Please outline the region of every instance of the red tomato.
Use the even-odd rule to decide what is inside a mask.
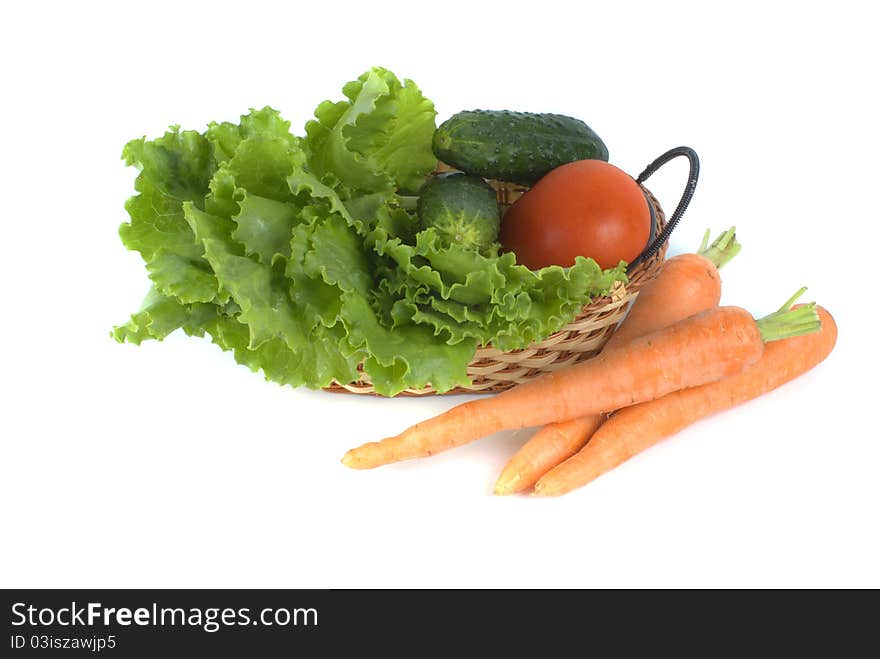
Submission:
[[[554,264],[564,266],[574,265],[576,255],[591,257],[603,268],[615,267],[621,259],[630,262],[643,251],[649,239],[651,226],[650,211],[647,200],[641,188],[628,174],[607,162],[596,160],[582,160],[563,165],[549,172],[508,209],[501,222],[500,241],[504,250],[515,252],[518,262],[535,269]]]

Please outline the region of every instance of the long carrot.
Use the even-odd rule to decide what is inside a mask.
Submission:
[[[624,462],[631,457],[703,418],[755,398],[780,386],[814,367],[829,355],[836,341],[837,329],[834,319],[824,308],[817,307],[821,323],[821,331],[768,344],[760,360],[739,374],[720,381],[672,393],[658,399],[622,409],[610,417],[597,431],[582,450],[540,478],[535,485],[534,494],[541,496],[561,495],[586,484]]]
[[[490,398],[469,401],[408,429],[396,436],[365,444],[346,453],[342,463],[353,468],[371,468],[406,459],[432,455],[498,431],[567,420],[590,414],[605,413],[657,398],[680,389],[701,385],[734,375],[759,359],[764,350],[764,342],[817,330],[818,319],[813,308],[781,311],[757,321],[744,309],[737,307],[715,307],[668,327],[641,337],[622,347],[563,370],[550,373]]]
[[[717,306],[721,296],[721,281],[718,270],[735,256],[741,249],[733,226],[710,245],[708,229],[697,252],[681,254],[666,260],[658,276],[643,287],[624,320],[604,346],[603,351],[611,350],[645,334],[661,329],[701,311]],[[577,452],[605,420],[603,415],[589,415],[572,420],[548,424],[531,437],[515,454],[502,471],[495,485],[494,494],[504,495],[529,489],[545,473]]]

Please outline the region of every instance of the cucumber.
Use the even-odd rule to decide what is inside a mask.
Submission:
[[[458,244],[478,250],[489,248],[497,242],[500,225],[500,211],[495,190],[482,178],[461,173],[453,173],[432,177],[421,189],[417,205],[420,229],[435,228],[444,245]]]
[[[451,166],[473,175],[531,186],[552,169],[573,161],[589,159],[608,161],[608,149],[597,134],[583,121],[559,114],[476,110],[459,112],[441,124],[433,136],[433,150],[436,157]]]

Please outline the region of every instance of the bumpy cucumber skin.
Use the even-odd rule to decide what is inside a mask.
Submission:
[[[420,229],[435,228],[446,245],[457,244],[480,250],[489,248],[497,242],[501,215],[495,190],[482,178],[461,173],[455,173],[432,177],[421,189],[417,206]]]
[[[433,136],[433,152],[438,159],[469,174],[531,186],[552,169],[573,161],[591,159],[608,161],[608,150],[604,143],[588,125],[577,119],[558,114],[503,111],[476,110],[459,112],[441,124]]]

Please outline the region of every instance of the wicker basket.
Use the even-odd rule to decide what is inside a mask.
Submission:
[[[478,348],[472,361],[466,369],[473,384],[443,392],[447,394],[500,392],[549,372],[565,368],[595,355],[599,352],[625,314],[629,304],[644,284],[656,276],[664,260],[668,237],[690,200],[696,183],[698,164],[695,152],[685,147],[680,147],[665,154],[652,163],[636,180],[645,192],[653,211],[653,234],[649,246],[627,273],[629,281],[626,285],[618,282],[608,295],[596,298],[567,326],[543,340],[524,349],[504,352],[489,345]],[[685,194],[668,224],[659,202],[642,184],[660,166],[676,155],[686,155],[691,163],[691,176]],[[334,383],[325,389],[335,393],[376,394],[367,374],[362,372],[360,380],[349,383]],[[502,209],[506,210],[527,188],[513,184],[493,181]],[[398,395],[420,396],[438,393],[430,386],[419,389],[406,389]]]

